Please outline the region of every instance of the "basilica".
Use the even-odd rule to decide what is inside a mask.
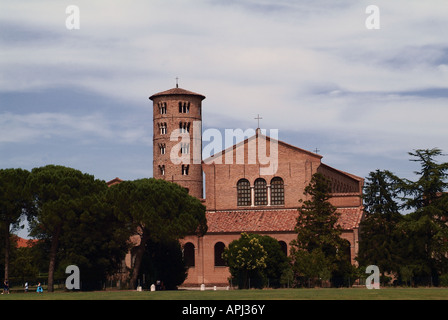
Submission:
[[[153,178],[168,180],[185,187],[191,195],[198,198],[205,205],[208,230],[204,236],[187,236],[181,240],[185,260],[188,267],[188,275],[183,285],[187,286],[212,285],[228,285],[230,273],[221,256],[224,249],[235,239],[239,239],[242,232],[268,235],[276,239],[285,253],[289,253],[290,242],[296,238],[294,230],[298,213],[299,200],[305,200],[304,191],[314,173],[319,172],[331,181],[331,201],[340,215],[338,223],[343,229],[342,237],[350,243],[350,257],[353,264],[358,251],[358,231],[363,212],[361,196],[364,180],[359,177],[332,167],[322,162],[322,155],[299,148],[264,134],[263,130],[255,129],[253,135],[205,159],[202,159],[202,126],[202,103],[206,96],[177,87],[150,96],[153,106]],[[187,139],[169,139],[174,132],[186,134]],[[182,155],[181,161],[173,161],[173,153]],[[259,155],[269,155],[269,161]],[[120,182],[112,179],[109,184]],[[127,265],[132,260],[128,256]]]

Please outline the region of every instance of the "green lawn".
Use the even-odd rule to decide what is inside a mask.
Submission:
[[[23,293],[14,292],[8,295],[1,295],[0,300],[448,300],[448,288],[385,288],[377,290],[370,290],[363,288],[349,288],[335,289],[276,289],[254,290],[219,290],[215,291],[211,290],[201,291],[194,290],[162,291],[153,292],[145,291],[141,292],[133,291],[108,291],[86,292],[60,292],[50,293],[46,292],[39,294],[35,292]]]

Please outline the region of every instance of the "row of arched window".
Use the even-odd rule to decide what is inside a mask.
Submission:
[[[182,133],[189,133],[190,131],[190,122],[179,122],[179,132]],[[167,123],[165,122],[161,123],[158,123],[159,133],[162,135],[167,134]]]
[[[181,170],[182,175],[188,175],[189,173],[189,165],[182,165]],[[165,175],[165,165],[158,165],[159,170],[159,174],[163,176]]]
[[[179,113],[189,113],[190,109],[190,102],[179,102]],[[162,114],[167,114],[167,103],[165,102],[160,102],[158,103],[159,113]]]
[[[195,267],[195,247],[193,243],[187,242],[184,246],[183,250],[184,260],[187,267]],[[214,266],[219,267],[226,266],[225,260],[222,257],[225,248],[225,244],[222,242],[217,242],[214,246]],[[278,241],[283,252],[287,256],[287,245],[285,241]]]
[[[257,178],[254,182],[253,186],[251,186],[249,180],[245,179],[240,179],[237,183],[237,206],[255,206],[278,205],[284,205],[284,183],[282,178],[278,177],[273,177],[270,182],[269,186],[264,178]]]

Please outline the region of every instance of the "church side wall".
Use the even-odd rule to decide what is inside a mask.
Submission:
[[[330,197],[329,201],[333,206],[341,208],[342,207],[355,207],[362,206],[362,199],[359,193],[352,193],[350,194],[331,194],[331,199]]]
[[[188,274],[187,278],[183,284],[184,287],[193,286],[199,286],[203,283],[209,286],[215,285],[218,286],[226,286],[230,284],[229,280],[231,275],[227,266],[215,266],[215,245],[221,241],[227,248],[231,242],[240,238],[240,234],[207,234],[201,238],[190,236],[182,239],[181,244],[184,245],[189,242],[195,246],[195,266],[188,269]],[[286,243],[289,256],[290,242],[296,238],[296,233],[262,233],[263,235],[267,235]]]
[[[331,184],[332,193],[356,193],[360,191],[360,181],[343,174],[339,171],[325,165],[321,165],[316,171],[320,173],[329,179]]]

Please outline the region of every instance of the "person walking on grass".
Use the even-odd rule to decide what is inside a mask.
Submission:
[[[9,283],[7,279],[5,279],[4,282],[4,289],[2,294],[7,293],[7,294],[11,293],[9,291]]]

